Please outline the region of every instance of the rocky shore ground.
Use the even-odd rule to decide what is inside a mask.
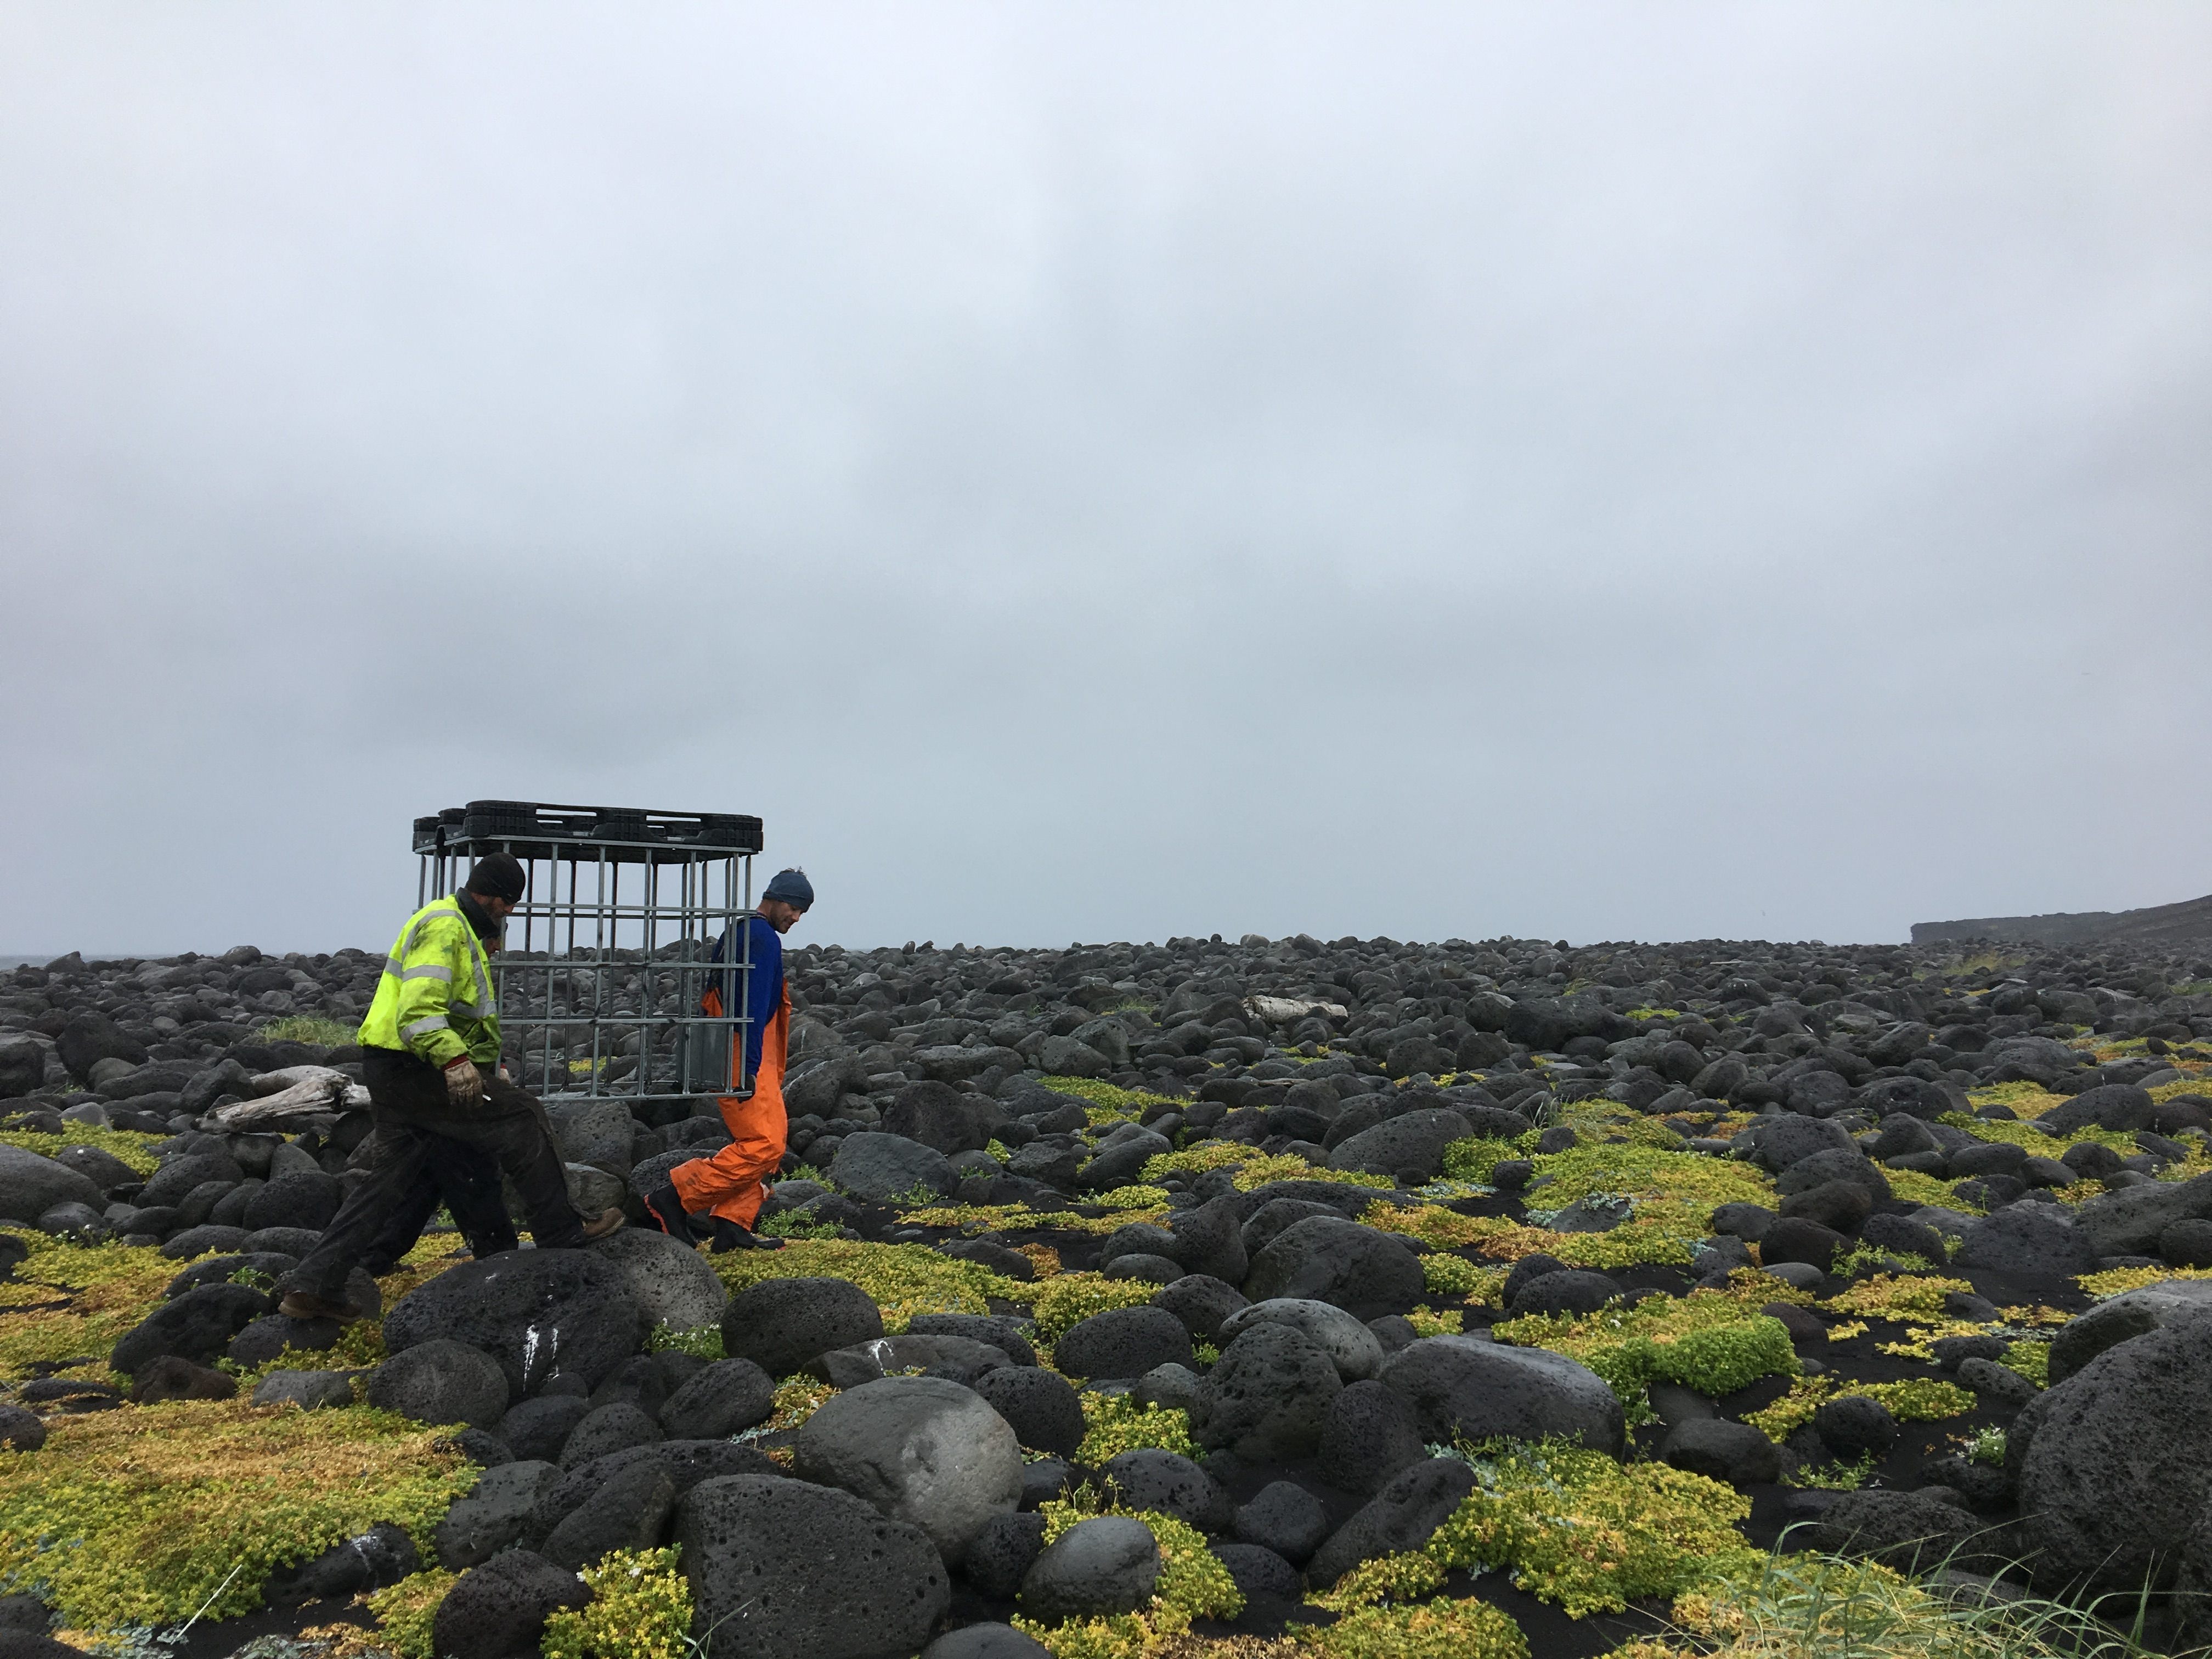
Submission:
[[[283,1319],[268,1291],[336,1210],[368,1128],[349,1035],[376,983],[380,952],[56,962],[0,974],[0,1657],[91,1652],[293,1659],[714,1655],[805,1659],[1352,1656],[1819,1655],[1849,1645],[1835,1620],[1879,1617],[1896,1652],[2054,1654],[2092,1635],[2175,1652],[2212,1634],[2212,959],[2117,948],[1322,941],[1304,937],[1025,950],[794,948],[791,1154],[761,1223],[783,1249],[697,1254],[638,1228],[590,1249],[471,1259],[447,1228],[355,1293],[379,1316],[347,1327]],[[514,1069],[546,1093],[597,1077],[604,1098],[549,1103],[580,1202],[620,1202],[725,1138],[711,1102],[625,1103],[641,1055],[545,1040],[545,1008],[509,1006]],[[641,959],[622,994],[656,994],[669,969]]]

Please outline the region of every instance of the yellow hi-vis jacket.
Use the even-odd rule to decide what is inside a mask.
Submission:
[[[411,916],[393,945],[370,1007],[356,1035],[361,1046],[406,1051],[441,1067],[465,1055],[478,1062],[496,1062],[500,1049],[500,1031],[487,955],[454,895],[434,902]]]

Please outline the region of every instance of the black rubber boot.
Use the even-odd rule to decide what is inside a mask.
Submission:
[[[681,1201],[672,1184],[665,1183],[643,1197],[649,1219],[663,1231],[688,1247],[696,1247],[699,1241],[690,1226]]]

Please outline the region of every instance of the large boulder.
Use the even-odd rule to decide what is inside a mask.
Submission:
[[[881,1115],[884,1132],[916,1142],[949,1158],[964,1152],[982,1150],[989,1138],[981,1114],[968,1103],[975,1097],[966,1096],[946,1083],[925,1079],[902,1087]]]
[[[1251,1463],[1270,1462],[1310,1455],[1317,1446],[1329,1405],[1343,1385],[1329,1352],[1291,1323],[1257,1323],[1233,1339],[1203,1381],[1190,1417],[1199,1442],[1210,1449],[1228,1449]]]
[[[866,1292],[848,1280],[831,1278],[780,1278],[757,1281],[731,1298],[721,1318],[725,1356],[753,1360],[773,1378],[792,1375],[820,1354],[880,1337],[884,1334],[880,1310]]]
[[[365,1384],[368,1403],[422,1422],[434,1424],[460,1423],[487,1429],[504,1414],[510,1397],[508,1380],[495,1359],[483,1351],[451,1340],[437,1339],[419,1343],[394,1355],[370,1373]]]
[[[1759,1119],[1751,1128],[1755,1158],[1771,1172],[1778,1175],[1801,1161],[1825,1152],[1857,1152],[1857,1145],[1846,1127],[1830,1120],[1801,1115],[1783,1115]]]
[[[537,1461],[516,1461],[484,1470],[470,1492],[453,1504],[434,1530],[434,1546],[440,1565],[458,1572],[479,1565],[520,1541],[538,1496],[561,1473],[553,1463]]]
[[[47,1050],[40,1042],[9,1035],[0,1038],[0,1099],[12,1099],[27,1096],[42,1085]]]
[[[636,1304],[650,1322],[682,1331],[716,1325],[728,1303],[728,1293],[711,1265],[697,1251],[654,1228],[625,1228],[586,1246],[588,1252],[614,1265],[622,1273]]]
[[[1075,1387],[1060,1373],[1036,1367],[1012,1367],[987,1373],[975,1380],[973,1389],[1011,1425],[1020,1444],[1031,1450],[1072,1457],[1084,1440],[1087,1428]]]
[[[1152,1297],[1152,1305],[1166,1310],[1180,1320],[1194,1340],[1215,1342],[1225,1321],[1237,1310],[1249,1305],[1245,1296],[1233,1285],[1204,1273],[1194,1272],[1161,1288]]]
[[[1832,1553],[1864,1556],[1903,1572],[1929,1571],[1943,1565],[1979,1571],[1995,1566],[1980,1557],[1961,1557],[1961,1549],[1985,1529],[1972,1513],[1925,1492],[1871,1488],[1845,1492],[1824,1511],[1808,1531],[1812,1547]]]
[[[1310,1216],[1293,1223],[1255,1255],[1243,1290],[1254,1301],[1290,1297],[1318,1300],[1342,1309],[1363,1320],[1404,1311],[1425,1295],[1425,1281],[1419,1257],[1401,1238],[1333,1216]]]
[[[319,1171],[288,1174],[271,1181],[252,1194],[244,1206],[241,1224],[250,1232],[274,1227],[295,1228],[319,1234],[335,1217],[343,1198],[343,1188],[335,1176]]]
[[[950,1601],[949,1577],[935,1545],[919,1526],[883,1516],[867,1503],[841,1491],[774,1476],[739,1476],[704,1481],[679,1504],[675,1534],[695,1607],[695,1629],[707,1632],[704,1659],[906,1659],[925,1645]]]
[[[1228,1316],[1218,1327],[1219,1336],[1231,1342],[1248,1330],[1262,1324],[1283,1325],[1298,1330],[1328,1356],[1342,1382],[1352,1382],[1373,1377],[1380,1369],[1385,1356],[1381,1340],[1368,1326],[1342,1310],[1323,1302],[1297,1298],[1277,1298],[1250,1304]]]
[[[1387,1359],[1379,1376],[1383,1384],[1407,1401],[1425,1443],[1449,1443],[1457,1435],[1474,1442],[1497,1436],[1533,1442],[1552,1437],[1574,1439],[1618,1456],[1626,1438],[1624,1409],[1611,1389],[1598,1375],[1569,1358],[1541,1349],[1516,1347],[1460,1334],[1419,1339]]]
[[[1102,1617],[1139,1610],[1149,1605],[1160,1574],[1158,1547],[1150,1530],[1134,1518],[1102,1516],[1079,1522],[1042,1553],[1025,1576],[1021,1592],[1022,1606],[1031,1616],[1048,1620]]]
[[[882,1202],[914,1192],[940,1195],[951,1192],[958,1182],[945,1156],[931,1146],[895,1133],[865,1131],[844,1136],[827,1174],[836,1188],[863,1201]]]
[[[2011,1204],[1969,1225],[1954,1261],[1959,1267],[2039,1277],[2067,1277],[2094,1270],[2098,1252],[2061,1206],[2040,1202]]]
[[[468,1655],[472,1659],[537,1659],[546,1620],[560,1608],[583,1607],[590,1594],[574,1573],[563,1571],[542,1556],[523,1550],[507,1550],[462,1574],[440,1605],[432,1623],[432,1647],[440,1655]]]
[[[135,1067],[146,1063],[149,1056],[145,1046],[127,1034],[108,1016],[92,1010],[82,1010],[70,1016],[56,1038],[56,1052],[70,1075],[80,1084],[90,1084],[94,1067],[102,1060],[118,1059]]]
[[[588,1502],[571,1511],[545,1538],[538,1551],[558,1566],[574,1571],[616,1550],[645,1550],[659,1543],[677,1498],[675,1482],[668,1468],[641,1462],[602,1484]]]
[[[2154,1182],[2103,1194],[2079,1206],[2074,1224],[2098,1255],[2154,1254],[2157,1249],[2161,1234],[2167,1226],[2181,1219],[2212,1218],[2212,1175],[2203,1175],[2183,1182]]]
[[[0,1145],[0,1219],[31,1224],[48,1211],[61,1204],[82,1203],[97,1211],[102,1205],[101,1189],[87,1176],[57,1161],[13,1146]]]
[[[902,1373],[921,1372],[969,1386],[991,1370],[1009,1367],[1015,1363],[1004,1349],[968,1337],[947,1334],[908,1334],[878,1338],[846,1348],[830,1350],[807,1363],[806,1373],[840,1389],[854,1389],[867,1382]]]
[[[772,1413],[775,1382],[760,1365],[746,1358],[714,1361],[684,1382],[659,1408],[658,1422],[669,1437],[678,1439],[724,1439],[763,1422]]]
[[[2182,1540],[2197,1523],[2212,1489],[2212,1321],[2196,1319],[2155,1329],[2111,1347],[2037,1399],[2014,1431],[2033,1428],[2016,1473],[2024,1538],[2038,1552],[2038,1577],[2052,1583],[2082,1582],[2126,1593],[2163,1579]]]
[[[1431,1458],[1413,1464],[1394,1476],[1371,1501],[1351,1516],[1319,1547],[1307,1569],[1307,1582],[1316,1589],[1325,1589],[1353,1567],[1368,1559],[1419,1550],[1474,1490],[1477,1479],[1468,1464],[1455,1458]]]
[[[101,1148],[84,1145],[65,1146],[53,1154],[53,1161],[85,1176],[104,1194],[115,1188],[140,1182],[140,1174],[122,1160]]]
[[[396,1354],[422,1342],[447,1339],[481,1350],[499,1363],[514,1397],[527,1395],[558,1370],[594,1384],[638,1349],[650,1326],[623,1272],[586,1250],[535,1249],[511,1251],[453,1267],[402,1298],[384,1318],[386,1350]]]
[[[1224,1195],[1191,1208],[1170,1212],[1166,1224],[1171,1240],[1163,1252],[1192,1276],[1201,1276],[1230,1286],[1242,1280],[1249,1271],[1249,1259],[1242,1237],[1243,1219],[1234,1199]]]
[[[271,1305],[267,1295],[242,1285],[222,1283],[199,1285],[164,1304],[115,1343],[108,1363],[116,1370],[133,1375],[161,1356],[169,1355],[206,1365],[222,1355],[232,1338],[250,1323],[269,1312]]]
[[[1358,1133],[1339,1143],[1330,1155],[1330,1167],[1340,1170],[1368,1171],[1396,1176],[1407,1172],[1429,1180],[1440,1173],[1444,1149],[1455,1141],[1469,1138],[1474,1131],[1466,1116],[1450,1109],[1436,1108],[1408,1111]]]
[[[1181,1321],[1163,1308],[1144,1305],[1108,1310],[1079,1322],[1063,1334],[1054,1347],[1054,1365],[1063,1373],[1075,1377],[1134,1378],[1164,1363],[1188,1364],[1194,1357],[1189,1334]]]
[[[2045,1114],[2039,1121],[2046,1131],[2061,1137],[2092,1127],[2117,1131],[2131,1131],[2152,1127],[2157,1107],[2148,1091],[2136,1085],[2114,1083],[2094,1086],[2067,1098]]]
[[[1165,1514],[1208,1533],[1218,1533],[1228,1528],[1234,1509],[1227,1493],[1214,1477],[1189,1459],[1162,1449],[1143,1448],[1122,1452],[1108,1460],[1100,1471],[1103,1484],[1123,1510]]]
[[[197,1187],[218,1182],[233,1186],[245,1179],[242,1169],[228,1153],[217,1151],[187,1153],[165,1159],[146,1183],[136,1203],[145,1207],[179,1206]]]
[[[658,1444],[665,1437],[656,1420],[632,1400],[617,1400],[594,1406],[577,1423],[562,1445],[558,1460],[563,1469],[574,1469],[629,1449]]]
[[[1316,1473],[1327,1483],[1362,1498],[1373,1495],[1400,1470],[1422,1459],[1425,1449],[1413,1408],[1407,1400],[1376,1380],[1347,1385],[1332,1401],[1323,1421],[1318,1448]]]
[[[2170,1324],[2212,1315],[2212,1281],[2198,1279],[2166,1280],[2112,1297],[2070,1320],[2057,1332],[2049,1347],[2047,1382],[2054,1385],[2075,1375],[2100,1354],[2122,1342]]]
[[[1097,1154],[1082,1164],[1078,1181],[1086,1189],[1103,1192],[1138,1181],[1152,1158],[1172,1152],[1172,1144],[1163,1134],[1127,1123],[1101,1141]]]
[[[968,1387],[933,1376],[896,1376],[865,1383],[832,1396],[791,1437],[795,1472],[804,1480],[850,1492],[890,1518],[910,1522],[925,1530],[948,1563],[958,1562],[971,1539],[994,1515],[1013,1511],[1021,1497],[1023,1462],[1019,1441],[1008,1422]]]
[[[727,1476],[781,1474],[776,1464],[757,1449],[726,1441],[671,1441],[631,1447],[571,1468],[542,1491],[532,1513],[527,1538],[544,1540],[578,1510],[588,1507],[610,1484],[643,1467],[665,1471],[678,1498],[703,1481]]]

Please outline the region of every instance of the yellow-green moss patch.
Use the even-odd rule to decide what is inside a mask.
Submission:
[[[1027,1287],[973,1263],[958,1261],[922,1245],[874,1243],[845,1240],[792,1241],[781,1251],[733,1251],[708,1258],[732,1295],[762,1279],[788,1277],[831,1277],[854,1282],[879,1304],[887,1334],[902,1333],[914,1316],[928,1312],[986,1313],[990,1297],[1017,1298],[1026,1295]]]
[[[1518,1587],[1562,1607],[1570,1615],[1622,1609],[1631,1599],[1677,1593],[1710,1575],[1717,1561],[1753,1555],[1736,1526],[1750,1514],[1750,1501],[1729,1486],[1656,1463],[1621,1464],[1607,1454],[1559,1442],[1538,1443],[1492,1443],[1465,1452],[1478,1486],[1422,1550],[1444,1566],[1475,1571],[1509,1567]]]
[[[694,1608],[687,1581],[678,1568],[680,1551],[674,1547],[644,1551],[617,1550],[580,1572],[592,1598],[585,1608],[557,1610],[547,1621],[542,1647],[543,1659],[683,1659],[694,1651],[690,1638]]]
[[[262,1583],[274,1567],[307,1559],[382,1521],[402,1525],[428,1553],[430,1528],[477,1474],[459,1452],[439,1446],[446,1431],[366,1407],[303,1413],[289,1407],[258,1408],[234,1401],[173,1403],[52,1419],[44,1449],[0,1461],[0,1584],[37,1589],[79,1629],[159,1625],[187,1617],[212,1597],[205,1617],[228,1617],[259,1606]]]

